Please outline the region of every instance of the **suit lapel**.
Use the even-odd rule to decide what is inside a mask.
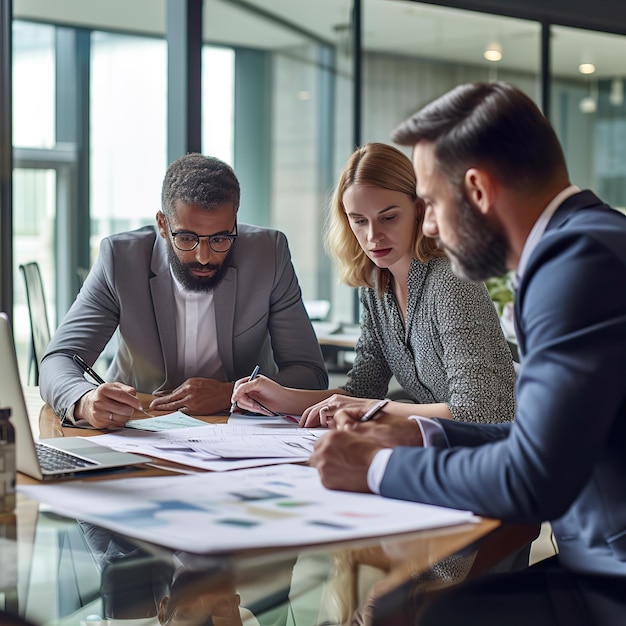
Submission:
[[[174,287],[163,239],[157,235],[153,252],[151,267],[152,275],[150,283],[152,302],[163,359],[165,374],[164,386],[167,387],[170,379],[175,380],[178,357],[177,352],[175,307],[175,303],[173,291]]]
[[[224,370],[230,381],[235,377],[235,371],[233,344],[234,338],[234,323],[237,288],[237,270],[232,264],[227,270],[225,276],[215,289],[214,296],[214,301],[218,350]]]
[[[606,206],[594,193],[588,190],[583,190],[569,197],[559,206],[550,219],[546,228],[546,232],[551,230],[560,228],[566,224],[571,215],[581,210],[585,210],[598,206]],[[525,332],[518,332],[518,321],[521,320],[521,301],[516,290],[514,296],[514,321],[520,357],[525,353]],[[528,264],[529,267],[532,254]]]

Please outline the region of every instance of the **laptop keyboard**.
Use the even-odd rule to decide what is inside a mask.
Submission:
[[[36,451],[42,471],[51,472],[66,470],[70,470],[99,465],[96,462],[81,458],[59,449],[48,446],[39,442],[35,442]]]

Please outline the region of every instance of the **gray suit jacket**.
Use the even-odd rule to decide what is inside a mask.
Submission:
[[[586,190],[567,199],[551,218],[547,231],[531,255],[515,300],[520,345],[525,353],[517,384],[517,417],[513,425],[477,425],[439,419],[450,448],[397,448],[392,455],[380,487],[384,495],[474,511],[482,515],[520,522],[551,521],[559,547],[559,561],[568,571],[626,575],[626,217],[604,205],[595,195]]]
[[[42,396],[62,418],[69,407],[93,387],[70,357],[78,353],[88,364],[93,364],[117,329],[118,333],[118,349],[105,378],[109,381],[121,381],[147,394],[162,389],[171,389],[184,382],[183,371],[177,362],[174,286],[164,241],[151,225],[138,230],[114,235],[102,241],[99,255],[74,303],[58,328],[41,363],[40,384]],[[315,389],[327,388],[328,377],[317,339],[304,307],[285,236],[278,231],[241,224],[233,250],[232,263],[214,293],[218,348],[228,381],[249,375],[257,363],[262,373],[287,386]]]

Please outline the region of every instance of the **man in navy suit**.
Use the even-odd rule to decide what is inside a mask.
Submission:
[[[348,411],[336,416],[338,429],[321,440],[311,460],[329,488],[379,492],[385,496],[463,509],[506,521],[532,523],[550,520],[560,554],[524,571],[489,578],[450,590],[423,613],[418,624],[538,625],[599,625],[626,624],[626,217],[606,205],[590,191],[582,191],[570,183],[562,150],[554,131],[533,102],[514,86],[503,83],[461,85],[428,105],[395,129],[393,140],[412,147],[418,194],[425,202],[424,234],[439,238],[458,274],[470,280],[481,280],[515,269],[517,285],[515,304],[519,346],[523,357],[516,390],[517,414],[514,424],[481,425],[415,417],[410,424],[383,412],[377,422],[362,423]],[[389,430],[398,427],[404,439],[424,445],[389,447]]]

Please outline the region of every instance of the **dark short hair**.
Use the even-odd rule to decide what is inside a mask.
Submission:
[[[222,161],[214,157],[205,156],[197,153],[191,153],[183,156],[171,163],[166,172],[163,182],[161,198],[162,210],[168,217],[172,215],[176,201],[181,200],[186,203],[207,209],[211,209],[227,203],[232,203],[235,211],[239,209],[240,197],[240,188],[238,180],[232,168]]]
[[[401,145],[415,145],[421,142],[432,143],[439,166],[453,184],[460,185],[468,166],[487,167],[501,183],[513,188],[520,188],[530,184],[539,186],[550,181],[556,175],[567,171],[562,149],[555,132],[534,102],[515,86],[505,82],[463,84],[442,95],[399,125],[392,134],[392,140]]]

